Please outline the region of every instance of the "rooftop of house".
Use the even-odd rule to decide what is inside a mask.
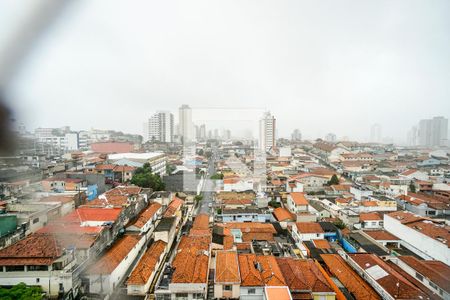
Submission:
[[[293,201],[296,205],[308,205],[308,202],[306,198],[305,197],[304,193],[300,192],[291,192],[290,195]]]
[[[209,216],[208,214],[202,213],[203,214],[199,214],[196,216],[192,226],[192,229],[201,230],[205,230],[209,229]]]
[[[354,295],[356,299],[364,299],[371,300],[382,299],[369,284],[363,279],[342,259],[340,255],[336,254],[320,254],[326,266],[333,276],[334,276],[344,285],[346,289]]]
[[[426,295],[403,276],[392,268],[388,264],[375,254],[361,253],[356,253],[354,254],[349,254],[350,258],[354,261],[373,279],[388,293],[393,297],[399,299],[425,299]]]
[[[93,207],[81,206],[70,213],[55,221],[59,223],[81,223],[90,221],[101,222],[115,222],[118,218],[121,212],[121,208],[97,208]]]
[[[135,221],[128,225],[128,227],[130,226],[134,226],[138,228],[141,228],[150,221],[162,206],[158,202],[154,202],[149,204],[149,205],[144,211],[139,214]]]
[[[167,207],[166,211],[164,213],[164,217],[167,217],[174,216],[174,215],[178,209],[179,210],[184,203],[185,202],[181,199],[175,196],[172,201],[171,201]]]
[[[314,261],[310,259],[298,259],[283,257],[282,259],[280,256],[277,260],[279,266],[291,291],[293,290],[300,291],[311,291],[315,293],[333,293],[333,290],[326,278]]]
[[[132,249],[140,240],[141,236],[135,235],[126,235],[114,242],[114,243],[95,263],[88,268],[87,272],[90,274],[111,274],[124,259],[129,253]]]
[[[366,213],[360,213],[360,221],[382,221],[383,219],[380,215],[379,213],[375,212],[370,212]]]
[[[365,233],[374,239],[378,241],[400,241],[400,239],[387,231],[383,230],[371,230],[369,231],[364,231]]]
[[[291,295],[288,287],[284,286],[266,286],[265,289],[265,299],[270,300],[292,300],[292,296]]]
[[[4,266],[25,265],[49,265],[54,261],[63,255],[63,249],[56,237],[51,234],[34,233],[15,243],[5,248],[0,250],[0,265]]]
[[[142,192],[142,188],[137,186],[118,186],[104,193],[107,195],[124,195],[128,196],[133,195],[137,195]]]
[[[413,256],[399,256],[399,259],[425,277],[429,278],[432,282],[440,287],[450,294],[450,267],[443,263],[439,261],[435,261],[420,260]]]
[[[238,256],[236,251],[216,251],[215,268],[215,283],[227,284],[240,283],[241,281],[240,277],[238,260]]]
[[[286,209],[282,207],[279,207],[274,209],[273,214],[275,217],[279,222],[288,221],[295,221],[297,217]]]
[[[164,252],[167,246],[167,243],[161,240],[158,240],[151,245],[144,254],[140,260],[138,264],[133,270],[126,283],[128,285],[145,285],[154,271],[159,261],[161,256]]]
[[[209,265],[209,247],[211,240],[211,236],[183,236],[178,247],[176,255],[172,263],[174,270],[171,283],[184,283],[188,284],[193,283],[207,283],[207,277]]]
[[[298,231],[303,234],[318,233],[324,233],[324,232],[320,224],[315,222],[296,222],[295,224],[296,226]]]
[[[241,279],[241,286],[286,286],[286,282],[274,256],[267,255],[245,254],[239,254],[238,258],[239,262],[239,267]]]

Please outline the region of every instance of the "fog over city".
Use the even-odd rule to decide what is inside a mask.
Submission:
[[[420,120],[437,116],[450,117],[450,1],[174,1],[139,1],[134,3],[114,1],[76,1],[65,6],[43,34],[37,39],[13,77],[6,93],[7,104],[11,106],[18,121],[24,122],[28,129],[69,125],[76,130],[95,128],[106,128],[142,134],[142,123],[158,110],[171,110],[177,119],[178,106],[187,104],[194,108],[252,108],[269,111],[276,117],[279,137],[289,137],[295,128],[300,129],[305,138],[323,137],[331,132],[339,136],[363,141],[369,139],[371,126],[376,123],[381,125],[383,137],[392,138],[397,142],[405,142],[408,130]],[[8,29],[20,25],[28,9],[12,0],[0,3],[0,18],[4,26],[0,31],[2,41],[8,42]]]

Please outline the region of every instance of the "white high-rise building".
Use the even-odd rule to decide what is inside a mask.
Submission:
[[[301,133],[299,129],[295,129],[292,134],[291,137],[292,140],[295,141],[301,141],[302,137]]]
[[[377,123],[372,125],[370,135],[370,142],[376,143],[380,143],[382,140],[382,128],[380,124]]]
[[[328,133],[325,137],[325,141],[334,143],[335,141],[336,143],[337,138],[336,134],[332,133]]]
[[[206,135],[206,125],[204,124],[202,124],[199,129],[199,136],[200,140],[205,140],[207,136]]]
[[[448,142],[448,119],[441,116],[439,116],[432,119],[424,119],[419,122],[418,135],[419,145],[426,146],[445,146]]]
[[[151,116],[149,120],[144,125],[144,141],[153,141],[166,142],[168,143],[173,142],[174,128],[174,119],[173,114],[167,111],[160,111]]]
[[[417,126],[413,126],[408,132],[407,137],[407,145],[412,146],[417,146],[418,142],[418,131]]]
[[[259,142],[260,149],[267,152],[273,150],[276,146],[276,121],[275,117],[270,114],[270,112],[266,112],[263,117],[260,121],[260,125],[259,132],[260,133]]]
[[[187,105],[183,104],[179,109],[179,135],[183,138],[183,142],[187,142],[191,141],[195,138],[194,133],[194,127],[192,121],[192,113],[191,108]]]

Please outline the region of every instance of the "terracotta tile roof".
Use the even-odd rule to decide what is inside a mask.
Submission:
[[[365,233],[374,239],[378,241],[381,240],[396,241],[400,241],[400,239],[387,231],[381,230],[374,231],[370,230],[371,231],[365,231]]]
[[[177,197],[174,197],[172,201],[169,204],[164,214],[164,217],[169,217],[174,215],[181,207],[184,203],[184,201]]]
[[[82,206],[70,213],[57,220],[53,221],[56,223],[67,223],[69,222],[74,223],[78,223],[89,221],[94,221],[115,222],[118,218],[121,212],[121,208],[96,208],[92,207]]]
[[[192,228],[193,229],[209,229],[209,215],[207,214],[201,214],[197,215],[193,223]]]
[[[54,261],[63,255],[63,250],[57,239],[52,234],[40,234],[34,233],[12,245],[0,250],[0,265],[6,266],[17,265],[49,265]]]
[[[239,268],[241,280],[241,286],[264,286],[264,282],[262,276],[260,272],[257,268],[257,262],[255,254],[240,254],[238,257],[239,264]]]
[[[281,270],[274,256],[270,255],[257,255],[257,262],[261,265],[261,270],[260,272],[263,279],[265,285],[272,286],[286,286],[286,282],[283,275]]]
[[[136,170],[136,167],[123,165],[124,166],[120,165],[118,165],[114,167],[113,172],[132,172]]]
[[[135,221],[126,227],[133,226],[135,226],[139,228],[142,228],[147,222],[153,218],[153,217],[162,206],[162,205],[156,202],[152,202],[142,213],[140,213]]]
[[[56,202],[65,203],[74,202],[74,196],[53,195],[52,195],[51,196],[43,197],[39,199],[39,202]]]
[[[308,205],[308,202],[305,197],[304,193],[298,192],[293,192],[289,194],[296,205]]]
[[[216,195],[216,198],[223,201],[225,200],[236,199],[248,199],[252,200],[256,198],[256,196],[254,192],[224,192],[222,191]]]
[[[215,270],[215,283],[231,284],[232,283],[241,283],[239,269],[237,251],[216,251]]]
[[[387,264],[387,263],[377,256],[373,254],[363,253],[358,253],[356,254],[348,254],[358,265],[369,273],[372,273],[371,277],[375,280],[393,297],[399,299],[425,299],[426,295],[421,290],[416,287],[404,277]]]
[[[321,249],[331,249],[331,245],[330,244],[327,240],[323,239],[314,239],[316,240],[312,240],[312,241],[316,248]]]
[[[387,214],[388,216],[398,220],[399,221],[403,224],[407,224],[413,222],[415,222],[420,220],[424,220],[427,219],[417,215],[415,215],[409,212],[403,211],[398,211],[394,212]]]
[[[368,213],[360,213],[360,221],[381,221],[383,220],[379,213],[375,212],[370,212]]]
[[[136,244],[137,244],[141,237],[136,235],[125,235],[114,243],[99,260],[88,268],[87,273],[92,274],[109,274],[115,270],[116,268],[129,253]]]
[[[297,230],[301,233],[305,234],[312,233],[324,233],[323,229],[322,228],[319,223],[311,222],[296,222],[295,225],[296,223]]]
[[[294,221],[296,220],[296,216],[288,211],[287,209],[281,207],[277,207],[279,208],[274,209],[273,214],[275,217],[279,222],[286,221]]]
[[[142,188],[137,186],[119,186],[106,192],[104,193],[107,195],[124,195],[128,196],[133,195],[137,195],[141,192]]]
[[[288,287],[282,287],[278,286],[272,287],[267,286],[266,288],[265,286],[265,299],[270,300],[292,300],[292,298],[289,290]]]
[[[112,170],[117,166],[113,164],[99,164],[95,166],[95,169],[98,171],[108,170]]]
[[[428,220],[424,220],[420,221],[412,222],[405,225],[421,233],[442,243],[450,247],[450,226],[442,224],[438,224]]]
[[[209,260],[209,255],[208,251],[211,240],[211,236],[183,236],[178,247],[176,255],[172,263],[172,265],[175,270],[172,277],[172,283],[206,283],[207,281],[208,266]]]
[[[281,257],[276,259],[280,268],[285,277],[287,284],[291,291],[301,291],[310,290],[315,293],[322,292],[328,292],[332,294],[333,290],[325,277],[314,262],[310,259],[304,260],[289,258]]]
[[[412,256],[400,256],[399,259],[421,274],[425,277],[429,278],[432,282],[436,284],[450,294],[450,267],[439,261],[429,261],[419,260]]]
[[[168,244],[161,240],[158,240],[151,245],[144,254],[140,260],[138,264],[132,272],[126,283],[128,285],[145,285],[154,271],[159,261],[161,256],[164,252]]]
[[[376,201],[362,201],[361,204],[365,207],[373,207],[378,206],[378,202]]]
[[[381,299],[381,298],[370,285],[355,272],[338,254],[321,254],[321,256],[328,269],[347,289],[350,292],[354,295],[356,299],[365,299],[370,300]]]
[[[277,232],[271,223],[270,223],[248,222],[233,222],[229,223],[223,223],[223,226],[229,229],[239,229],[244,233],[256,232],[259,233],[270,233],[274,234]]]
[[[121,207],[129,203],[128,196],[124,195],[104,195],[100,197],[102,198],[97,198],[90,201],[86,204],[87,206],[98,207],[104,207],[108,206]]]

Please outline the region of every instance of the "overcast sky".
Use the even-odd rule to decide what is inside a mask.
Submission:
[[[142,122],[157,110],[172,110],[176,116],[181,103],[196,108],[252,108],[271,111],[277,119],[279,135],[287,136],[297,127],[308,137],[322,137],[329,132],[362,140],[369,138],[371,125],[379,122],[384,135],[404,140],[408,129],[421,119],[439,115],[450,116],[450,1],[419,0],[389,1],[298,1],[116,1],[77,1],[66,7],[59,17],[33,48],[9,87],[8,100],[18,119],[25,122],[28,128],[70,125],[73,129],[107,128],[142,134]],[[15,18],[11,11],[20,8],[0,4],[0,11],[10,16],[3,23],[13,29]]]

